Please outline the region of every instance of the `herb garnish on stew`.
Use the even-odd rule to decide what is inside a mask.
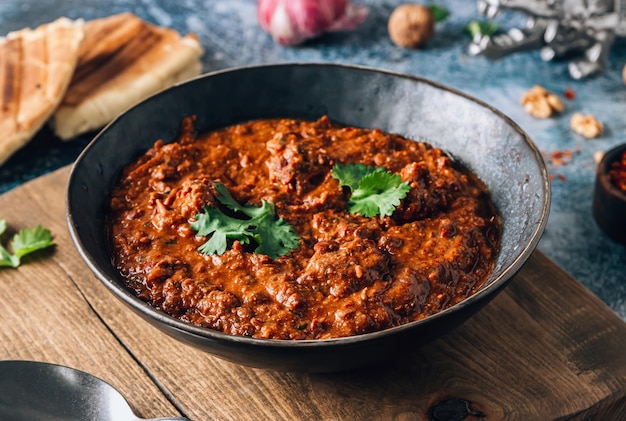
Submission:
[[[215,254],[222,255],[226,250],[229,240],[237,240],[243,244],[249,244],[252,239],[258,244],[254,252],[269,256],[275,259],[286,254],[292,249],[299,246],[299,237],[295,232],[292,226],[282,218],[277,218],[274,203],[263,201],[260,207],[252,205],[241,205],[234,199],[226,187],[221,183],[215,181],[214,185],[218,193],[218,201],[232,211],[242,213],[247,219],[234,218],[223,213],[219,208],[204,206],[204,212],[196,215],[196,221],[191,223],[191,228],[200,236],[212,235],[210,239],[197,249],[201,252],[208,255]]]
[[[373,167],[362,164],[335,164],[332,170],[332,177],[338,180],[341,186],[348,186],[351,191],[351,196],[347,204],[348,211],[353,214],[360,214],[366,217],[372,217],[377,215],[386,216],[392,215],[396,207],[400,204],[400,200],[406,197],[410,187],[407,182],[402,182],[399,174],[393,174],[380,167]]]

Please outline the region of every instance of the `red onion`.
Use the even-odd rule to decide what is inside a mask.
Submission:
[[[327,31],[353,30],[366,19],[369,10],[364,6],[351,5],[350,0],[258,0],[258,17],[260,25],[279,43],[285,45],[297,45],[308,39],[316,37]]]

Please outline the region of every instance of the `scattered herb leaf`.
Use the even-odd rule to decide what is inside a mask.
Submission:
[[[386,216],[391,215],[399,204],[401,199],[405,198],[410,188],[407,182],[402,182],[400,175],[391,173],[382,168],[371,167],[361,164],[336,164],[332,171],[332,176],[339,181],[340,185],[349,187],[352,193],[347,205],[348,211],[353,214],[357,213],[367,217],[372,217],[377,215]]]
[[[277,218],[274,203],[263,201],[260,207],[252,205],[240,205],[232,196],[226,187],[222,183],[216,182],[214,184],[218,194],[217,198],[220,203],[236,213],[242,213],[247,219],[234,218],[225,214],[218,208],[205,206],[202,213],[195,215],[196,220],[191,223],[191,228],[200,236],[212,235],[210,239],[197,249],[201,252],[208,255],[215,254],[222,255],[228,247],[228,240],[237,240],[243,244],[249,244],[252,239],[258,244],[254,252],[269,256],[275,259],[286,254],[292,249],[299,246],[299,237],[295,232],[292,226],[282,218]]]
[[[448,17],[450,13],[448,9],[440,5],[436,4],[431,4],[427,6],[427,7],[433,15],[435,22],[440,22],[444,21]]]
[[[485,36],[490,36],[496,33],[499,29],[499,25],[493,22],[471,20],[467,25],[465,29],[473,38],[478,35]]]
[[[10,244],[13,253],[11,253],[4,247],[0,243],[0,267],[8,267],[17,268],[21,263],[21,258],[28,254],[54,245],[50,231],[38,225],[34,228],[28,228],[20,230],[13,238]],[[0,218],[0,236],[6,231],[6,221]]]

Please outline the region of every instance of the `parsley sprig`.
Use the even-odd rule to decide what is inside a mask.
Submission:
[[[347,205],[348,211],[353,214],[357,213],[367,217],[372,217],[377,215],[386,216],[392,215],[396,207],[400,204],[400,200],[404,198],[410,189],[409,183],[401,181],[400,175],[391,173],[382,168],[353,163],[345,165],[341,164],[334,165],[332,171],[332,177],[338,180],[340,185],[350,187],[351,195]]]
[[[446,8],[438,4],[430,4],[426,7],[429,9],[433,16],[436,22],[441,22],[448,18],[450,14],[449,10]]]
[[[20,230],[13,238],[10,244],[10,248],[14,251],[12,253],[0,244],[0,267],[8,267],[17,268],[21,263],[21,258],[28,254],[32,253],[38,250],[46,248],[54,244],[50,231],[38,225],[34,228],[28,228]],[[0,218],[0,236],[6,231],[6,221]]]
[[[471,20],[467,25],[465,29],[472,37],[481,36],[492,36],[498,31],[499,27],[497,23],[486,21],[481,21]]]
[[[258,244],[254,252],[269,256],[275,259],[286,254],[292,249],[298,247],[300,238],[289,223],[282,218],[277,218],[274,203],[263,201],[261,206],[247,205],[241,205],[234,199],[226,187],[222,183],[216,182],[214,184],[218,194],[217,198],[220,203],[234,212],[244,214],[245,219],[236,218],[225,214],[218,208],[207,206],[203,208],[204,212],[196,215],[191,227],[200,236],[210,236],[212,237],[198,248],[200,252],[209,255],[215,254],[222,255],[228,247],[228,240],[236,240],[243,244],[249,244],[252,239]]]

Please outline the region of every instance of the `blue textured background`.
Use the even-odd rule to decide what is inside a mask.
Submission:
[[[498,108],[519,124],[546,154],[559,150],[580,150],[566,167],[549,165],[550,174],[565,176],[565,182],[556,177],[552,183],[553,198],[548,226],[538,248],[599,297],[626,321],[626,247],[611,242],[596,226],[591,213],[595,166],[592,155],[626,141],[626,89],[620,72],[626,63],[626,39],[617,40],[612,49],[610,66],[604,74],[584,81],[575,81],[568,76],[566,62],[542,62],[537,51],[510,56],[497,62],[467,56],[466,49],[470,37],[463,30],[469,20],[480,19],[474,2],[465,0],[437,1],[451,10],[451,15],[445,22],[438,24],[434,37],[424,50],[405,50],[392,44],[387,34],[387,20],[392,10],[403,1],[379,0],[355,0],[370,7],[369,19],[354,32],[328,34],[296,48],[280,47],[257,25],[255,0],[1,0],[0,5],[0,36],[28,25],[32,27],[62,17],[91,19],[129,10],[150,22],[175,28],[183,33],[196,32],[205,48],[204,70],[208,71],[242,65],[283,62],[334,62],[367,65],[422,76],[461,90]],[[0,194],[26,181],[72,162],[91,138],[91,133],[64,145],[45,128],[31,143],[0,168]],[[560,95],[569,87],[576,92],[576,100],[564,101],[566,109],[560,116],[545,120],[536,120],[525,113],[519,103],[522,94],[537,83]],[[594,114],[605,126],[605,132],[599,139],[587,140],[573,133],[569,127],[569,119],[575,111]],[[505,14],[497,19],[502,26],[519,25],[524,21],[519,15]]]

